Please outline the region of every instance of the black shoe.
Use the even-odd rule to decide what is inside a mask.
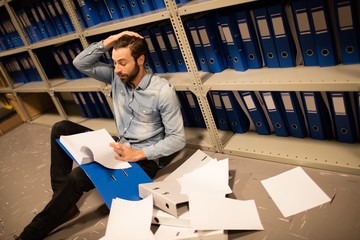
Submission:
[[[80,212],[77,206],[76,205],[71,209],[69,210],[60,223],[53,227],[53,230],[63,224],[73,219],[78,216]],[[40,239],[38,238],[34,238],[33,236],[29,237],[27,232],[23,231],[19,236],[15,235],[13,236],[14,238],[14,240],[27,240]]]

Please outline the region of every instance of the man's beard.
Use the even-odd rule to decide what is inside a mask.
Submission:
[[[126,84],[131,84],[132,86],[132,83],[137,76],[138,76],[139,72],[140,68],[139,70],[139,66],[136,61],[135,64],[133,71],[129,74],[124,75],[120,76],[121,81]]]

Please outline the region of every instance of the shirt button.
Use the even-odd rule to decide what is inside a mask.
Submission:
[[[128,130],[126,129],[128,128],[124,128],[124,131]]]

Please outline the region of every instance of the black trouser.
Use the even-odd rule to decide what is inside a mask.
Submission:
[[[72,169],[73,165],[73,161],[68,155],[60,146],[56,141],[61,135],[70,135],[90,131],[90,129],[75,123],[66,120],[54,124],[51,134],[51,164],[50,168],[51,186],[53,190],[53,197],[41,212],[35,216],[31,223],[26,227],[21,235],[22,239],[37,239],[35,240],[43,239],[63,221],[66,214],[74,207],[81,197],[84,192],[87,192],[95,188],[92,182],[83,170],[79,167]],[[155,177],[158,170],[157,164],[153,161],[144,160],[137,162],[151,178]]]

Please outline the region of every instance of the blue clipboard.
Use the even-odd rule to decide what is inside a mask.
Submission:
[[[153,181],[140,166],[136,163],[130,162],[131,168],[123,169],[111,169],[107,168],[100,164],[96,162],[90,162],[92,163],[83,164],[79,165],[85,172],[93,183],[109,209],[111,208],[112,199],[116,198],[120,198],[133,201],[140,200],[139,191],[138,185],[142,183],[148,183]],[[71,154],[64,146],[58,138],[57,140],[58,144],[62,147],[67,154],[78,164],[74,157]]]

